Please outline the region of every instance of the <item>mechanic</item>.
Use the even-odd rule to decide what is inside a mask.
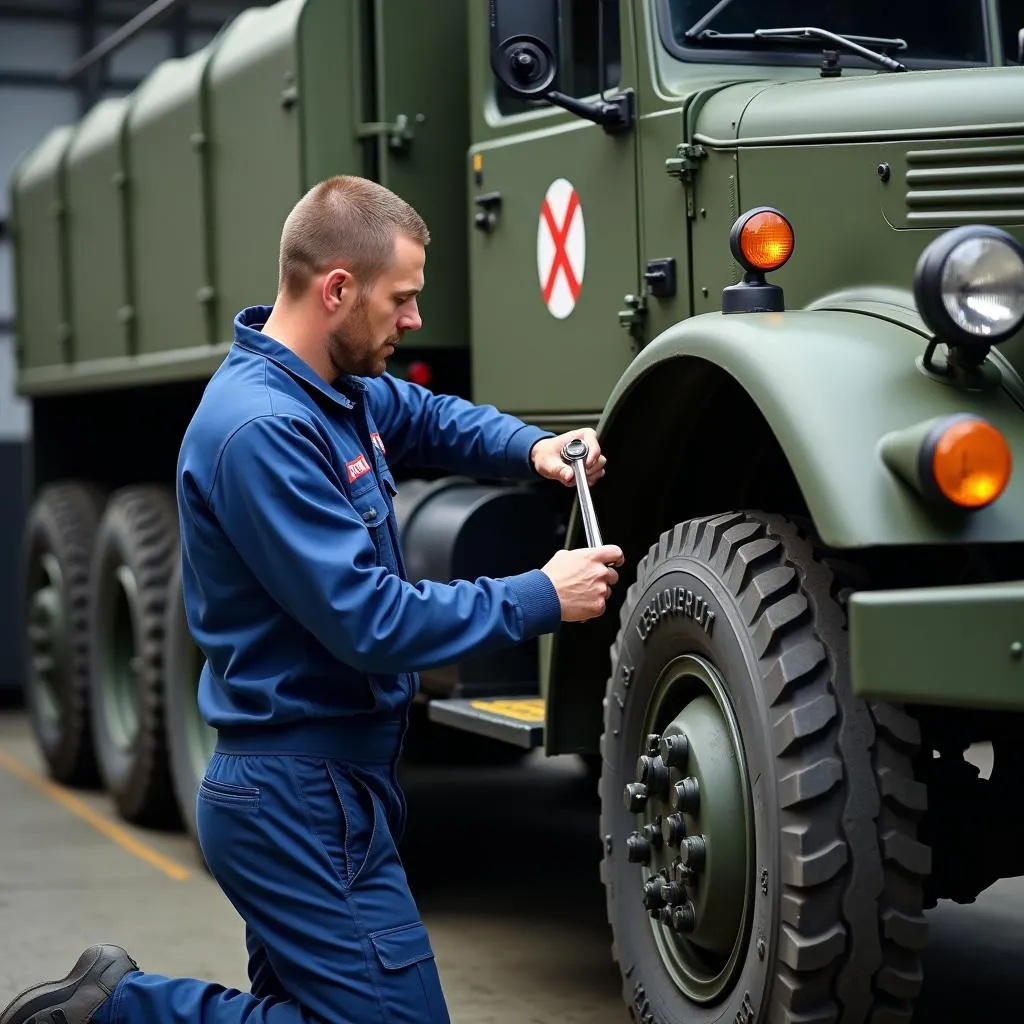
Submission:
[[[560,621],[582,621],[602,614],[624,556],[618,546],[556,551],[544,567],[503,579],[408,583],[395,527],[391,462],[489,478],[543,478],[574,486],[559,451],[571,437],[583,437],[590,449],[586,470],[591,485],[605,473],[605,459],[592,429],[555,436],[493,409],[431,392],[386,374],[387,361],[408,331],[421,327],[417,298],[423,287],[428,228],[407,202],[370,180],[341,175],[318,184],[297,203],[284,224],[279,255],[279,289],[273,306],[246,308],[235,317],[233,347],[211,379],[182,441],[177,476],[184,595],[190,629],[206,659],[199,683],[199,710],[219,736],[196,799],[199,839],[210,871],[245,923],[251,991],[143,972],[124,949],[107,943],[89,947],[65,979],[29,988],[0,1015],[0,1024],[109,1024],[350,1022],[354,1024],[438,1024],[449,1019],[432,949],[397,852],[407,812],[395,771],[421,669],[455,662],[557,630]]]

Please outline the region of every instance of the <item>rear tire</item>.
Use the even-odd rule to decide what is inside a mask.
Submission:
[[[68,786],[94,787],[100,782],[90,727],[89,662],[89,568],[95,537],[104,502],[104,492],[88,482],[61,482],[42,487],[28,513],[23,543],[21,568],[22,660],[26,702],[35,738],[52,778]]]
[[[180,827],[181,821],[171,783],[164,726],[164,630],[168,583],[178,556],[178,530],[174,493],[157,485],[128,486],[112,495],[99,528],[92,566],[91,673],[93,734],[102,777],[122,818],[140,825]]]
[[[198,845],[196,818],[196,795],[216,743],[216,732],[202,718],[198,710],[197,690],[204,659],[188,628],[181,585],[180,561],[176,566],[168,587],[165,632],[165,710],[170,769],[176,799],[180,813],[190,834]]]
[[[643,1024],[791,1022],[858,1024],[907,1024],[923,978],[919,956],[928,932],[921,905],[931,851],[917,840],[917,825],[926,807],[926,788],[913,777],[912,760],[920,739],[917,722],[893,704],[867,704],[850,694],[842,584],[791,521],[759,514],[730,514],[683,523],[663,535],[640,565],[621,612],[605,706],[601,791],[602,875],[626,1001]],[[670,772],[658,752],[644,765],[649,785],[634,795],[634,813],[626,808],[624,788],[640,779],[639,756],[649,752],[647,737],[681,736]],[[645,835],[637,832],[659,815],[661,828]],[[679,805],[675,786],[690,778]],[[632,861],[625,842],[632,833]]]

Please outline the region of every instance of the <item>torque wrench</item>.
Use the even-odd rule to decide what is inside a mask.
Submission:
[[[564,462],[571,466],[574,474],[588,545],[595,548],[602,545],[602,539],[586,477],[585,462],[589,452],[588,445],[581,439],[575,438],[562,447],[561,456]]]

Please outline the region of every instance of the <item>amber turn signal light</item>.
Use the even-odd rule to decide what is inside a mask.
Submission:
[[[739,246],[743,259],[750,268],[764,272],[777,270],[789,260],[794,248],[794,236],[792,227],[781,214],[773,210],[764,210],[753,214],[742,222],[739,232]]]
[[[744,280],[723,290],[722,309],[723,314],[775,312],[784,312],[785,306],[782,289],[777,285],[766,281],[765,274],[782,268],[794,252],[795,238],[792,224],[777,210],[770,207],[758,207],[746,212],[737,219],[730,232],[730,248],[733,256],[745,271]]]
[[[982,419],[970,417],[946,426],[931,445],[930,464],[932,475],[940,492],[951,502],[965,508],[978,508],[992,503],[1003,493],[1011,475],[1012,459],[1007,441],[997,429]]]
[[[888,435],[882,439],[880,451],[886,465],[925,498],[934,503],[970,511],[990,506],[1004,493],[1012,473],[1012,455],[1007,441],[1000,431],[982,418],[969,414],[958,414],[937,418]]]

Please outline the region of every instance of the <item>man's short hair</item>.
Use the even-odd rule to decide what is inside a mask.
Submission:
[[[393,260],[396,237],[401,234],[426,247],[430,239],[426,224],[412,206],[388,189],[368,179],[355,176],[340,175],[329,178],[310,189],[292,209],[283,226],[279,256],[280,288],[292,298],[300,297],[315,275],[335,266],[343,267],[355,276],[363,289],[368,289]]]

